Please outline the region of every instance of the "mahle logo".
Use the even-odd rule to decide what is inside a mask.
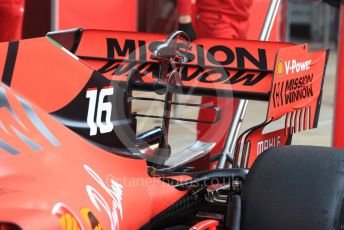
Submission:
[[[292,74],[302,72],[310,69],[311,61],[311,60],[302,61],[298,62],[297,60],[293,59],[294,60],[285,61],[286,76],[287,75],[290,73]]]

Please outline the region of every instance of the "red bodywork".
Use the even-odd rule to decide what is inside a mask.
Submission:
[[[11,90],[3,86],[11,107],[18,116],[15,120],[6,107],[1,109],[2,120],[9,133],[1,132],[1,139],[19,151],[15,156],[1,149],[1,166],[0,182],[2,190],[0,198],[1,221],[15,223],[24,229],[61,229],[60,219],[69,213],[75,218],[80,226],[90,229],[89,220],[82,217],[82,209],[90,209],[101,225],[108,229],[107,226],[115,226],[122,229],[136,229],[145,224],[153,217],[182,197],[185,193],[177,190],[156,178],[149,177],[147,173],[147,166],[144,160],[131,159],[115,155],[105,151],[89,143],[57,122],[40,109],[33,106],[33,110],[57,141],[52,143],[39,131],[27,115],[25,110]],[[33,149],[18,138],[16,133],[10,127],[18,127],[19,130],[41,147],[40,151]],[[112,215],[117,216],[119,223],[111,222],[115,219]],[[60,215],[56,216],[52,215],[53,210]],[[18,124],[19,120],[28,131]],[[59,208],[62,203],[65,209]]]
[[[101,226],[105,229],[136,229],[144,225],[157,215],[186,195],[188,191],[181,191],[164,182],[158,177],[150,177],[147,172],[147,165],[145,159],[133,159],[120,153],[114,154],[83,138],[63,125],[59,113],[81,95],[84,100],[77,103],[89,103],[85,95],[88,89],[109,87],[109,82],[103,79],[110,79],[116,83],[126,82],[128,71],[116,72],[119,68],[118,62],[124,67],[133,64],[129,69],[142,64],[147,64],[141,69],[143,82],[137,88],[144,86],[144,90],[151,90],[151,85],[156,79],[148,69],[158,65],[151,57],[150,44],[155,41],[164,41],[165,35],[89,30],[84,30],[79,44],[73,54],[51,39],[46,37],[0,44],[0,67],[4,69],[0,91],[2,105],[0,109],[0,186],[0,222],[14,223],[24,229],[93,229]],[[298,59],[316,60],[307,71],[316,71],[320,76],[307,83],[314,86],[314,95],[298,101],[297,105],[290,107],[281,106],[279,111],[292,113],[300,107],[313,106],[309,118],[314,120],[319,106],[314,101],[318,101],[321,95],[321,85],[326,57],[326,51],[309,54],[304,48],[287,43],[278,43],[213,39],[199,39],[194,42],[189,53],[194,56],[194,60],[183,65],[188,73],[182,79],[183,87],[200,95],[229,96],[269,101],[273,86],[277,81],[274,75],[277,60],[287,59],[295,55],[288,50],[299,54]],[[218,67],[225,68],[224,72],[212,76],[203,72],[215,71]],[[281,116],[270,109],[268,120],[277,119]],[[233,80],[233,76],[241,71],[250,76]],[[104,80],[92,83],[95,72]],[[133,43],[136,48],[133,54],[129,52]],[[187,180],[189,177],[173,177],[178,180]],[[86,122],[87,113],[79,118]],[[201,74],[189,75],[201,69]],[[207,56],[208,52],[213,52],[213,57]],[[118,44],[115,48],[108,44]],[[237,52],[245,52],[240,57]],[[315,127],[313,121],[309,128]],[[233,55],[227,56],[229,51]]]
[[[344,109],[343,105],[344,105],[343,99],[344,85],[343,83],[344,69],[341,63],[343,63],[344,57],[344,5],[343,2],[340,6],[340,21],[339,36],[338,43],[339,41],[338,54],[338,59],[337,63],[340,63],[337,68],[336,94],[336,102],[335,113],[334,120],[335,118],[333,130],[334,128],[333,137],[333,146],[337,148],[343,148],[344,146],[342,139],[343,141],[343,135],[344,123],[342,118],[344,114]]]

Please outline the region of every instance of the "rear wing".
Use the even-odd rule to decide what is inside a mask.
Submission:
[[[198,39],[192,42],[190,50],[187,52],[188,62],[183,64],[181,75],[182,85],[185,93],[191,89],[194,94],[214,96],[230,96],[258,100],[269,100],[269,94],[271,90],[271,85],[276,55],[279,49],[293,46],[293,44],[287,43],[281,43],[219,39],[210,39]],[[75,52],[77,56],[88,63],[109,79],[117,81],[127,81],[127,76],[132,68],[136,68],[140,70],[143,80],[146,85],[147,90],[151,90],[152,83],[158,78],[159,70],[158,62],[152,59],[152,55],[157,46],[166,40],[166,35],[161,35],[138,33],[101,31],[85,30],[83,34],[78,47]]]
[[[219,39],[198,39],[193,41],[187,53],[188,62],[180,64],[179,70],[182,92],[201,95],[231,97],[246,99],[266,101],[269,103],[266,119],[263,123],[244,132],[237,141],[236,150],[233,162],[241,167],[250,167],[260,153],[270,147],[290,144],[293,133],[299,132],[317,127],[321,103],[322,90],[329,50],[325,50],[309,53],[307,44],[299,45],[284,43]],[[141,80],[132,86],[138,90],[154,90],[154,84],[159,76],[159,63],[153,59],[154,51],[166,38],[159,35],[101,31],[91,31],[85,31],[75,53],[80,58],[94,67],[104,76],[114,81],[127,83],[130,70],[135,67],[140,73]],[[263,133],[265,126],[277,120],[285,116],[285,124],[283,128],[269,133]],[[88,44],[97,44],[96,49]]]
[[[327,59],[328,51],[324,50],[310,53],[307,45],[297,45],[290,43],[219,39],[210,39],[198,39],[192,42],[191,47],[187,52],[188,62],[180,65],[180,75],[183,92],[192,92],[193,94],[215,96],[225,96],[246,99],[269,101],[269,108],[266,120],[276,120],[287,114],[290,121],[287,125],[300,131],[306,129],[316,127],[320,108],[322,87]],[[137,84],[136,90],[153,90],[153,83],[157,81],[159,73],[159,63],[151,57],[157,46],[167,39],[165,35],[138,33],[89,30],[84,30],[82,34],[80,41],[74,51],[77,56],[86,62],[107,78],[111,80],[126,83],[131,69],[136,68],[140,71],[143,81]],[[302,116],[305,122],[302,123],[304,127],[294,123],[303,119],[296,119],[296,116]]]

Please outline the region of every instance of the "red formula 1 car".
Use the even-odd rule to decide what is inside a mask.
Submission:
[[[0,229],[189,229],[342,229],[344,222],[343,200],[344,190],[344,152],[330,148],[298,146],[276,147],[290,144],[293,133],[317,127],[328,51],[309,52],[307,45],[250,41],[235,41],[220,39],[199,39],[190,44],[184,32],[175,32],[169,36],[137,33],[77,29],[52,33],[44,37],[0,44],[0,66],[3,70],[0,91]],[[170,120],[177,119],[184,121],[213,123],[225,116],[216,106],[176,102],[172,100],[174,94],[182,95],[186,94],[231,97],[265,101],[269,104],[266,120],[243,133],[237,141],[235,151],[221,153],[218,158],[225,164],[214,170],[195,171],[193,166],[195,161],[210,152],[215,143],[200,142],[172,155],[168,137]],[[132,108],[132,101],[163,103],[162,126],[137,134],[137,117],[160,117],[135,112]],[[171,106],[178,105],[207,108],[214,116],[213,120],[201,121],[190,118],[171,117]],[[284,119],[285,126],[273,132],[264,132],[264,127],[277,119]],[[147,91],[161,95],[163,99],[133,96],[135,91]]]

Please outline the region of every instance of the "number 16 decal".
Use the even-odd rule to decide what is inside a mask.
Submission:
[[[111,102],[105,102],[104,100],[106,96],[110,96],[114,94],[114,89],[110,86],[100,89],[98,100],[97,101],[98,92],[98,88],[89,88],[87,91],[86,96],[89,100],[89,104],[87,118],[87,123],[90,128],[90,136],[93,136],[97,134],[99,127],[100,133],[110,133],[113,129],[113,125],[111,121],[112,106]],[[106,121],[102,122],[102,114],[105,113],[105,120]]]

